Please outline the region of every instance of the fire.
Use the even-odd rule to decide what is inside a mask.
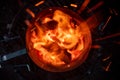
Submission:
[[[62,11],[63,10],[55,9],[52,14],[48,16],[41,18],[42,20],[35,21],[33,25],[34,30],[31,30],[30,34],[31,34],[29,43],[30,41],[32,45],[32,46],[29,47],[29,51],[32,48],[38,51],[37,53],[31,53],[30,51],[30,56],[32,56],[38,54],[39,60],[38,58],[37,62],[39,61],[41,62],[40,65],[43,61],[43,64],[48,64],[52,66],[64,66],[66,65],[70,67],[70,64],[77,60],[77,59],[81,59],[78,57],[82,56],[83,58],[83,52],[85,48],[86,50],[86,44],[84,38],[85,40],[85,34],[89,32],[90,31],[84,32],[81,31],[84,30],[86,31],[86,29],[82,29],[80,26],[87,26],[84,23],[80,25],[80,22],[75,18]]]
[[[79,30],[73,28],[76,27],[70,24],[75,24],[69,21],[73,18],[59,10],[57,10],[54,12],[53,19],[47,18],[49,17],[44,18],[43,23],[44,21],[44,25],[45,24],[53,20],[54,21],[58,22],[58,24],[57,24],[55,29],[51,30],[49,30],[45,31],[45,34],[41,35],[42,34],[38,34],[42,36],[39,39],[38,37],[33,30],[32,34],[33,36],[31,38],[32,44],[33,42],[33,47],[37,50],[39,50],[42,54],[43,52],[43,59],[46,61],[51,60],[49,59],[56,61],[57,58],[54,58],[58,56],[57,53],[58,50],[55,49],[59,46],[59,48],[67,49],[67,52],[70,53],[70,54],[72,58],[72,60],[76,59],[74,51],[76,50],[81,51],[84,47],[84,45],[82,37],[83,37],[79,31]],[[51,50],[53,51],[51,52],[49,52],[50,48],[49,50],[45,50],[48,49],[44,47],[46,46],[53,47]],[[36,25],[36,26],[40,26],[39,27],[40,32],[42,32],[42,29],[40,29],[41,26],[40,25]],[[75,47],[74,46],[78,47],[74,50],[69,50]],[[75,25],[78,27],[80,26]],[[58,46],[53,45],[55,44]],[[78,46],[75,45],[79,44],[78,45]],[[52,55],[47,55],[50,54]],[[59,54],[61,54],[60,52]],[[62,54],[64,54],[63,52]],[[58,61],[60,61],[59,59]],[[50,57],[47,57],[48,56]]]

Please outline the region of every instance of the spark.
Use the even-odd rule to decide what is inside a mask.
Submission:
[[[44,3],[46,1],[41,1],[37,3],[36,2],[35,6],[38,6]]]
[[[84,0],[84,1],[81,7],[77,12],[80,14],[87,6],[89,4],[90,0]]]
[[[101,38],[96,39],[95,41],[99,41],[111,38],[120,36],[120,33],[116,33],[116,34],[109,35]]]
[[[117,11],[114,9],[109,8],[110,13],[116,15],[117,16],[118,15],[118,11]]]
[[[62,6],[66,8],[69,6]]]
[[[105,61],[111,58],[111,56],[109,56],[105,58],[101,61]]]
[[[70,6],[75,7],[75,8],[78,7],[76,4],[70,4]]]
[[[103,31],[109,22],[111,20],[112,16],[109,16],[105,24],[102,28],[101,31]]]
[[[118,10],[117,12],[114,8],[113,11],[116,16],[117,14],[118,16]]]
[[[105,71],[109,71],[110,67],[112,63],[113,62],[108,62],[110,63],[106,66]]]
[[[32,16],[34,19],[35,15],[29,8],[28,8],[27,7],[26,12]]]

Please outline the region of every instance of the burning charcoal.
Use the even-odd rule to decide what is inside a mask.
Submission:
[[[58,22],[54,20],[50,21],[44,24],[48,29],[53,30],[57,27]]]
[[[60,59],[66,63],[67,64],[69,64],[71,60],[71,54],[66,51],[68,50],[64,50],[64,54],[63,52],[62,55],[61,54]]]

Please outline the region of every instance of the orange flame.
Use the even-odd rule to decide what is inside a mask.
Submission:
[[[48,70],[53,71],[51,70],[55,71],[54,68],[56,68],[56,71],[58,67],[62,69],[59,69],[59,71],[64,70],[66,70],[66,68],[74,68],[83,62],[86,58],[91,45],[91,35],[87,24],[80,18],[75,17],[68,13],[63,10],[59,9],[55,9],[55,11],[53,7],[53,9],[49,9],[51,13],[50,14],[48,13],[45,15],[41,16],[41,15],[36,19],[32,25],[32,28],[30,27],[29,26],[26,35],[26,40],[29,53],[30,56],[37,65],[45,69],[47,68]],[[40,13],[43,14],[45,13]],[[74,14],[73,12],[72,14]],[[76,62],[77,60],[77,64]],[[81,62],[78,62],[79,61]]]
[[[68,15],[59,10],[56,10],[54,13],[53,19],[47,18],[49,17],[44,18],[43,23],[45,24],[53,20],[58,22],[57,27],[53,30],[46,30],[43,35],[42,32],[43,32],[43,28],[41,28],[41,26],[37,23],[35,23],[35,25],[39,33],[38,32],[39,36],[39,38],[37,35],[34,30],[32,33],[32,37],[31,40],[33,43],[33,47],[38,50],[41,51],[42,55],[43,55],[43,59],[45,59],[47,61],[54,60],[55,62],[60,61],[61,60],[58,60],[56,61],[56,59],[60,59],[55,57],[60,56],[55,54],[60,50],[55,48],[60,48],[67,49],[67,52],[72,55],[72,60],[76,59],[75,55],[77,55],[73,53],[78,50],[79,52],[84,48],[83,35],[82,37],[80,30],[79,32],[79,28],[78,30],[77,28],[80,26],[74,25],[75,24],[70,22],[72,18]],[[51,49],[50,55],[48,55],[50,49],[46,50],[48,48],[44,48],[47,46],[52,48]],[[76,45],[75,51],[70,49],[75,47]],[[62,51],[65,52],[62,49],[61,54],[62,52]],[[76,28],[77,29],[74,29],[75,26]],[[52,47],[53,46],[55,47]]]

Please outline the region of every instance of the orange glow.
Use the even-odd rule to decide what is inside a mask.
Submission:
[[[35,4],[35,6],[38,6],[44,3],[44,1],[45,0],[41,1]]]
[[[75,8],[78,7],[76,4],[70,4],[70,6],[75,7]]]
[[[31,10],[27,8],[26,10],[27,14],[28,12],[34,19],[35,15]]]
[[[56,49],[58,45],[61,48],[67,49],[67,51],[71,54],[72,58],[73,61],[75,58],[74,50],[71,51],[70,49],[71,49],[79,43],[76,49],[76,50],[80,51],[84,48],[83,37],[81,34],[81,32],[77,29],[72,28],[71,23],[70,25],[70,21],[71,17],[68,15],[62,12],[63,11],[56,10],[54,13],[54,15],[52,20],[54,20],[58,22],[58,24],[57,28],[53,30],[49,30],[45,32],[46,33],[42,35],[40,34],[42,33],[38,34],[42,36],[39,37],[43,37],[41,39],[37,37],[34,31],[32,32],[33,38],[32,36],[31,40],[33,44],[33,47],[38,50],[42,52],[43,54],[44,52],[43,57],[47,62],[49,59],[49,58],[53,59],[54,56],[54,61],[56,60],[55,55],[56,57],[56,51],[54,51],[54,48],[53,50],[54,46],[52,49],[53,51],[49,54],[53,54],[54,55],[48,55],[49,53],[50,52],[43,47],[44,46],[49,46],[47,45],[52,44],[51,46],[55,44],[57,45],[56,47]],[[50,22],[51,19],[50,18],[46,18],[43,20],[44,24],[48,22]],[[35,22],[36,27],[40,26],[39,25],[38,26]],[[43,31],[39,28],[40,32],[41,32]],[[51,57],[48,57],[46,56],[53,56]],[[59,59],[58,61],[60,61]],[[61,20],[63,21],[60,21]]]
[[[86,58],[88,54],[89,49],[91,44],[91,37],[89,29],[87,24],[81,19],[80,20],[64,12],[64,10],[59,9],[55,9],[55,11],[53,7],[53,9],[49,9],[50,11],[54,10],[53,11],[51,14],[49,13],[45,16],[38,18],[42,20],[36,20],[33,24],[33,28],[29,30],[29,29],[27,30],[26,37],[27,45],[29,52],[29,54],[32,59],[37,65],[46,70],[55,72],[58,71],[58,72],[65,71],[69,70],[76,67],[82,63]],[[79,60],[81,62],[78,62]],[[42,12],[40,15],[41,16]],[[33,29],[34,27],[34,31]],[[75,62],[76,60],[77,62]]]
[[[111,56],[109,56],[105,58],[101,61],[105,61],[111,58]]]
[[[94,41],[99,41],[108,39],[120,36],[120,32],[110,35],[100,38],[98,38]]]
[[[90,48],[98,49],[102,47],[99,45],[91,45],[93,46]]]
[[[111,67],[112,62],[109,62],[107,66],[103,68],[106,70],[104,71],[109,71],[110,69],[110,65]]]
[[[79,10],[78,9],[78,13],[80,13],[86,8],[90,1],[91,0],[84,0],[84,1]]]

